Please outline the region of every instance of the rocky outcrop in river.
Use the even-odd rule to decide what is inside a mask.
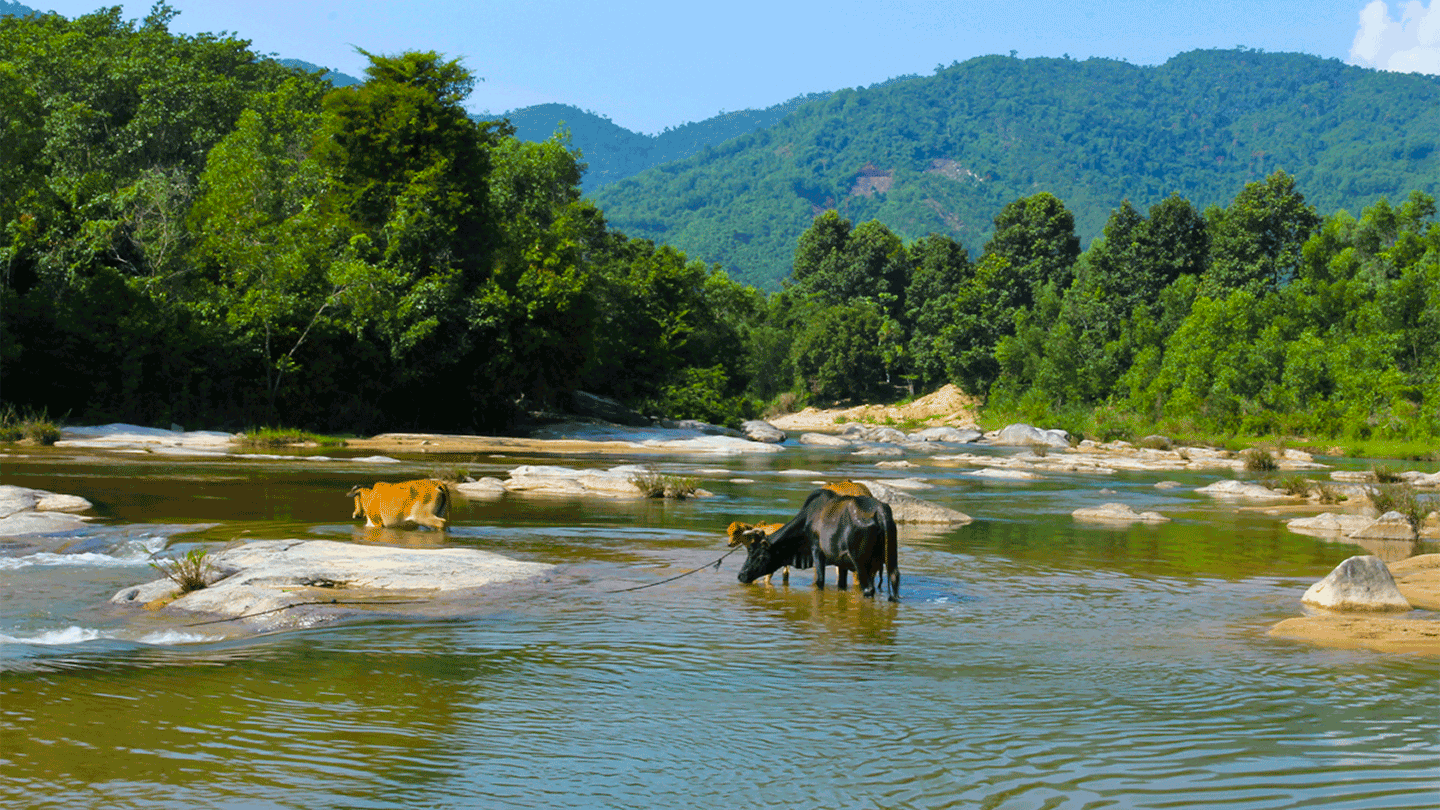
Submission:
[[[191,623],[204,616],[238,623],[249,633],[309,627],[335,621],[367,611],[402,612],[418,610],[438,594],[466,589],[474,589],[541,576],[554,567],[547,564],[518,561],[489,552],[460,548],[416,549],[326,541],[279,540],[254,542],[218,552],[205,558],[215,567],[214,579],[207,587],[177,596],[178,586],[168,578],[122,589],[110,599],[111,604],[141,607]]]
[[[90,517],[78,514],[92,509],[92,504],[84,498],[36,489],[9,485],[0,485],[0,537],[11,537],[56,534],[75,530],[85,525]]]

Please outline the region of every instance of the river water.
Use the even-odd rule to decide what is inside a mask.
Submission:
[[[973,515],[970,526],[932,530],[902,527],[898,605],[831,588],[816,592],[808,570],[770,587],[736,583],[740,556],[658,587],[615,593],[710,563],[725,552],[724,526],[732,520],[787,519],[818,479],[899,477],[849,455],[790,447],[767,457],[454,457],[478,477],[529,463],[606,467],[628,462],[697,475],[716,497],[676,502],[514,496],[455,504],[447,543],[557,565],[547,578],[482,594],[461,614],[420,620],[389,617],[301,632],[245,637],[209,626],[145,627],[104,602],[121,588],[156,578],[146,559],[240,539],[299,538],[376,541],[349,519],[351,485],[432,474],[433,459],[410,456],[384,468],[341,460],[203,460],[53,449],[0,458],[0,482],[86,496],[102,519],[59,544],[0,540],[0,802],[6,808],[346,808],[839,806],[869,808],[1440,808],[1440,664],[1435,658],[1316,647],[1266,636],[1273,623],[1301,613],[1300,594],[1359,548],[1287,532],[1281,517],[1219,504],[1192,490],[1229,474],[1049,475],[1037,482],[989,482],[921,458],[903,474],[935,485],[915,494]],[[1109,500],[1169,515],[1171,524],[1117,528],[1077,524],[1070,511]],[[401,531],[388,540],[413,545],[438,544],[436,534]]]

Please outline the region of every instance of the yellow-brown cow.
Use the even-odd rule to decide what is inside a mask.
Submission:
[[[395,483],[378,482],[372,487],[354,487],[348,494],[354,498],[353,518],[365,517],[367,528],[380,526],[391,528],[411,523],[443,531],[448,525],[446,518],[451,494],[445,483],[427,479]]]

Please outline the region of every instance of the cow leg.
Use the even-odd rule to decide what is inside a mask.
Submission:
[[[818,548],[813,553],[814,559],[814,565],[816,573],[815,578],[815,588],[824,590],[825,585],[825,572],[826,560],[824,554]]]
[[[788,586],[790,567],[785,565],[781,570],[782,584]],[[768,576],[767,581],[768,583]]]
[[[898,601],[898,597],[900,585],[900,572],[896,569],[892,568],[889,573],[890,601]]]
[[[416,523],[438,531],[446,531],[449,522],[444,518],[431,515],[418,515],[413,518]]]

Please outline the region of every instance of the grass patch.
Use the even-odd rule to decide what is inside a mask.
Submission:
[[[244,432],[239,442],[242,447],[253,448],[272,448],[303,444],[312,444],[322,447],[344,447],[346,443],[343,438],[310,433],[296,429],[269,427],[251,428]]]
[[[1266,485],[1273,489],[1300,497],[1309,497],[1311,490],[1315,488],[1316,482],[1302,475],[1294,475],[1284,476]]]
[[[1268,449],[1256,447],[1245,451],[1244,467],[1247,471],[1258,472],[1272,472],[1278,469],[1279,465],[1274,455]]]
[[[166,561],[152,562],[151,566],[178,585],[180,595],[207,587],[209,575],[215,571],[214,566],[207,558],[207,550],[200,548],[191,549],[184,557]]]
[[[463,483],[476,480],[471,474],[468,465],[441,465],[432,468],[429,478],[446,483]]]
[[[1381,484],[1394,484],[1401,483],[1403,479],[1400,476],[1400,471],[1389,465],[1380,464],[1372,465],[1372,471],[1377,482]]]
[[[693,496],[698,486],[698,479],[693,477],[672,475],[651,470],[630,476],[630,480],[646,498],[662,498],[682,500]]]
[[[61,420],[52,419],[44,408],[39,411],[28,410],[23,412],[11,405],[0,406],[0,442],[17,442],[23,440],[29,440],[36,444],[50,446],[60,439],[61,432]]]

